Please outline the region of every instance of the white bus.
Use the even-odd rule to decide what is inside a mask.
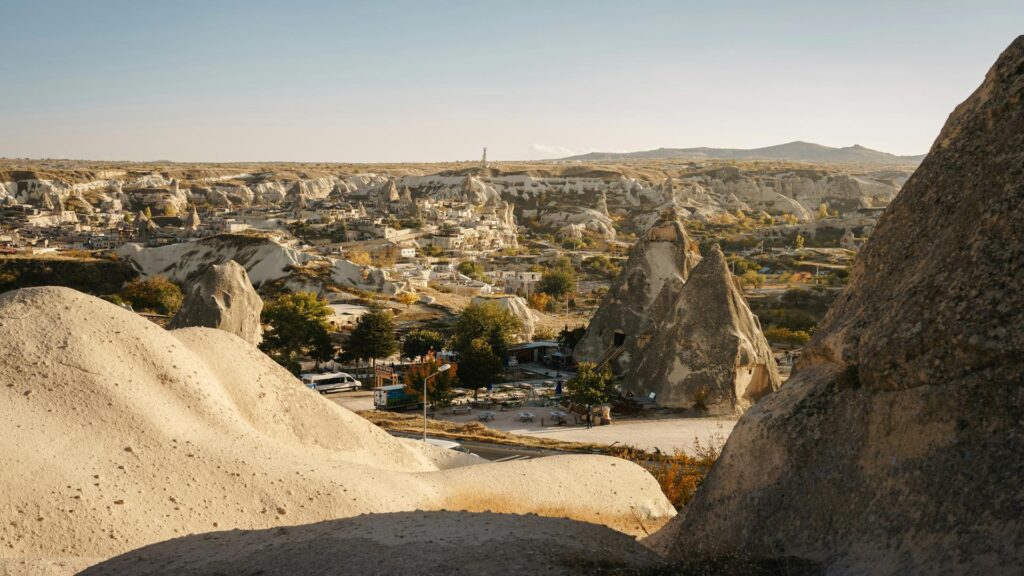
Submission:
[[[302,382],[308,387],[321,393],[341,391],[348,391],[360,389],[362,385],[360,381],[348,374],[343,372],[334,372],[321,374],[313,373],[303,374],[301,377]]]

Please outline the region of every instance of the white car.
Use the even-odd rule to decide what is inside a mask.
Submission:
[[[308,387],[321,393],[358,390],[362,387],[362,383],[347,373],[341,372],[334,372],[321,374],[313,373],[303,374],[301,377],[302,382]]]

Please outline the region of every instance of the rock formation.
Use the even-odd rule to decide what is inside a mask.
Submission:
[[[416,576],[441,573],[450,576],[475,576],[487,574],[531,574],[549,576],[592,576],[596,566],[660,574],[664,564],[654,553],[633,539],[604,527],[561,519],[522,515],[445,512],[406,512],[389,514],[369,514],[350,519],[264,530],[226,531],[182,537],[132,551],[85,570],[81,576],[120,576],[126,574],[187,574],[191,576],[223,576],[227,574],[259,574],[263,576],[294,576],[299,566],[304,574]]]
[[[1024,570],[1024,311],[1024,35],[1002,54],[978,90],[953,111],[925,160],[889,208],[856,261],[850,284],[829,312],[787,384],[748,411],[735,428],[721,456],[686,512],[651,539],[654,546],[676,558],[716,558],[740,553],[753,556],[796,556],[820,562],[833,574],[1020,574]]]
[[[747,305],[719,247],[715,245],[693,270],[685,284],[676,279],[667,282],[651,311],[649,325],[643,334],[626,345],[624,353],[630,355],[634,368],[622,380],[623,388],[642,398],[653,400],[661,406],[684,408],[697,407],[714,414],[741,413],[763,396],[779,388],[780,380],[771,350],[761,331],[759,322]]]
[[[0,295],[0,446],[0,507],[5,517],[0,526],[0,574],[41,574],[46,563],[66,562],[63,574],[142,546],[190,534],[215,531],[261,529],[333,520],[365,514],[441,509],[546,514],[597,523],[636,535],[675,515],[655,480],[637,465],[607,456],[577,455],[483,464],[476,458],[394,437],[308,388],[256,348],[221,330],[198,328],[167,330],[111,303],[64,288],[25,288]]]
[[[191,285],[181,308],[169,322],[167,328],[172,329],[191,327],[204,327],[217,328],[234,334],[253,345],[258,345],[263,337],[260,319],[263,303],[253,287],[244,268],[233,260],[221,265],[212,265]]]
[[[498,296],[475,296],[472,300],[473,303],[482,303],[480,302],[492,303],[503,309],[508,311],[520,321],[520,327],[518,337],[521,342],[531,342],[536,328],[536,318],[534,313],[529,307],[524,299],[515,295],[502,295]]]
[[[611,359],[613,368],[620,374],[629,369],[630,355],[622,353],[624,343],[639,336],[647,325],[653,304],[665,285],[673,279],[684,283],[700,257],[673,208],[664,212],[659,219],[637,242],[621,272],[615,280],[591,321],[585,334],[574,350],[575,360],[602,363]]]

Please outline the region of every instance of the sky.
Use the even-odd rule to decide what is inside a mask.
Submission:
[[[424,162],[478,159],[485,145],[492,160],[544,159],[586,152],[700,146],[750,148],[801,140],[833,146],[861,145],[897,154],[926,153],[951,110],[975,89],[1000,52],[1024,29],[1024,0],[833,1],[489,0],[340,1],[184,0],[0,0],[0,157],[196,161]]]

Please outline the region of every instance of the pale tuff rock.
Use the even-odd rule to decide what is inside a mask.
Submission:
[[[221,235],[195,241],[151,248],[147,248],[137,244],[126,244],[117,249],[116,253],[127,261],[145,277],[160,275],[179,283],[188,283],[213,264],[224,264],[233,260],[245,267],[251,281],[257,287],[265,282],[285,278],[292,267],[323,258],[289,248],[267,238],[233,235]]]
[[[626,373],[631,361],[629,354],[622,354],[616,349],[622,344],[642,334],[648,322],[654,302],[666,284],[673,280],[685,282],[700,257],[678,218],[678,213],[671,209],[664,212],[659,220],[638,240],[621,272],[614,281],[574,352],[577,361],[602,362],[611,360],[611,365],[618,374]]]
[[[625,353],[629,355],[634,368],[621,379],[623,389],[667,407],[703,409],[712,414],[740,414],[766,394],[778,389],[780,380],[771,350],[761,331],[758,320],[751,312],[728,268],[724,254],[716,244],[692,270],[684,285],[677,278],[667,282],[651,309],[650,321],[643,334],[627,343]]]
[[[244,268],[233,260],[223,265],[212,265],[190,286],[181,308],[169,322],[166,328],[171,329],[191,327],[205,327],[221,329],[236,335],[252,345],[258,345],[262,339],[262,331],[260,319],[263,303],[253,287]]]
[[[345,260],[337,260],[292,249],[269,238],[241,235],[220,235],[189,242],[150,248],[135,243],[123,245],[115,253],[129,262],[133,268],[146,277],[160,275],[179,283],[189,283],[212,264],[223,264],[232,261],[242,264],[255,287],[261,287],[264,283],[280,280],[292,281],[295,270],[307,264],[323,265],[327,269],[322,277],[315,278],[317,285],[303,284],[303,289],[321,290],[324,282],[329,281],[347,287],[391,295],[395,295],[406,288],[391,279],[385,270],[376,267],[359,265]]]
[[[851,250],[857,250],[857,245],[856,238],[853,233],[851,229],[847,228],[844,233],[839,242],[841,247]]]
[[[531,342],[536,328],[536,315],[529,307],[524,299],[515,295],[502,295],[500,296],[475,296],[472,300],[473,303],[491,303],[502,309],[506,310],[519,320],[520,326],[517,336],[520,342]]]
[[[676,560],[734,556],[795,556],[822,563],[829,574],[1018,574],[1024,572],[1024,361],[1024,105],[1024,35],[1001,55],[981,86],[953,112],[924,161],[889,208],[857,258],[848,288],[836,301],[787,384],[751,408],[738,423],[715,466],[684,513],[649,541]]]
[[[616,236],[614,225],[609,217],[597,210],[585,208],[572,209],[567,208],[545,212],[540,218],[540,222],[544,225],[558,229],[562,235],[573,238],[581,238],[585,232],[592,233],[607,240],[614,240]]]
[[[0,571],[19,575],[18,562],[102,560],[147,545],[188,534],[299,525],[366,514],[440,509],[518,513],[546,513],[609,526],[636,535],[659,525],[675,514],[655,480],[637,465],[610,457],[578,455],[475,465],[478,460],[394,437],[311,390],[253,346],[219,329],[189,328],[170,331],[113,304],[66,288],[28,288],[0,295],[0,402],[0,510],[5,510],[0,529]]]
[[[387,271],[377,267],[360,265],[346,260],[336,260],[332,263],[330,276],[332,281],[343,286],[374,292],[379,292],[386,295],[393,296],[401,292],[410,291],[404,284],[392,281]]]

